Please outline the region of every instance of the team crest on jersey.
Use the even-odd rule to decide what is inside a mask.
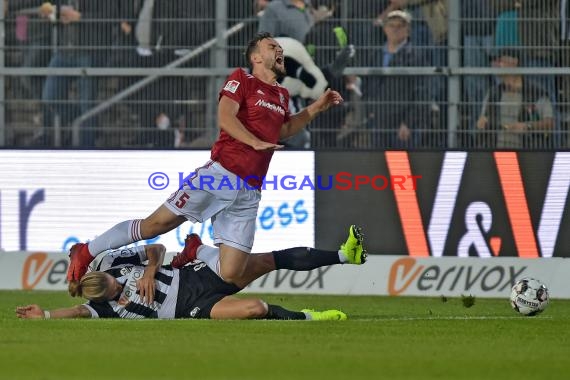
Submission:
[[[285,98],[283,94],[281,93],[279,93],[279,96],[281,105],[284,105],[285,101]]]
[[[235,80],[232,80],[227,82],[224,88],[224,90],[228,91],[232,93],[236,93],[237,90],[240,84],[241,83]]]
[[[195,318],[198,313],[200,312],[200,308],[199,307],[195,307],[195,308],[191,310],[190,315],[190,317]]]

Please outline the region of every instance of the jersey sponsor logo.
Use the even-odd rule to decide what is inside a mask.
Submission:
[[[190,317],[194,318],[200,311],[200,308],[199,307],[195,307],[195,308],[191,310],[190,315]]]
[[[227,82],[224,88],[224,90],[228,91],[235,94],[240,84],[240,82],[235,80],[231,80]]]
[[[275,112],[277,112],[282,115],[285,115],[285,111],[283,108],[283,107],[273,104],[260,99],[260,100],[257,101],[255,105],[263,107]]]

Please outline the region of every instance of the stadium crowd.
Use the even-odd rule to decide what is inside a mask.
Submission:
[[[570,68],[570,3],[564,0],[533,1],[523,0],[465,0],[452,3],[447,0],[242,0],[227,3],[227,27],[237,27],[222,44],[224,52],[215,46],[176,66],[196,69],[245,67],[242,48],[257,31],[267,31],[278,37],[287,37],[300,43],[319,71],[315,74],[293,59],[302,52],[291,52],[287,73],[298,87],[292,87],[292,109],[300,109],[315,99],[302,93],[305,88],[314,89],[321,73],[327,85],[340,91],[346,101],[344,106],[313,122],[309,129],[283,143],[294,148],[449,148],[449,131],[455,131],[456,147],[481,148],[554,149],[569,147],[570,83],[568,75],[502,73],[460,76],[459,99],[452,98],[449,69],[455,48],[448,39],[452,22],[460,21],[459,68]],[[73,123],[80,120],[81,147],[205,148],[211,146],[217,134],[214,111],[221,80],[207,75],[161,76],[127,95],[104,111],[86,119],[77,119],[101,102],[136,85],[147,76],[144,72],[118,76],[114,69],[160,68],[187,56],[216,37],[216,0],[147,0],[54,0],[50,3],[29,0],[5,1],[5,66],[28,68],[107,68],[105,75],[13,75],[6,78],[6,147],[71,147]],[[450,125],[448,114],[457,108],[458,125]],[[395,75],[379,74],[379,68],[402,70]],[[459,7],[460,20],[451,19],[450,7]],[[436,69],[436,76],[414,69],[419,67]]]

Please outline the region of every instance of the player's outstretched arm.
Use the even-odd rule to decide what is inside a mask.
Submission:
[[[283,125],[280,132],[280,138],[283,139],[295,135],[309,123],[319,114],[334,105],[340,105],[343,101],[342,96],[336,91],[329,89],[327,89],[317,100],[296,114],[291,116],[289,122]]]
[[[51,311],[43,310],[40,306],[33,304],[34,305],[20,306],[16,307],[16,317],[24,319],[51,319],[78,318],[90,318],[92,313],[83,305],[79,305],[67,308],[56,309]]]

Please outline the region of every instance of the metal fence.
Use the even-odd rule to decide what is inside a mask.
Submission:
[[[279,0],[56,0],[51,4],[26,0],[14,1],[0,0],[5,10],[0,32],[0,147],[43,147],[162,148],[209,147],[218,133],[216,123],[217,96],[226,76],[234,67],[245,66],[242,52],[247,42],[263,24],[277,35],[287,35],[300,39],[332,87],[341,91],[347,102],[314,121],[307,132],[285,142],[296,148],[382,149],[387,148],[476,148],[557,149],[569,147],[570,101],[570,1],[452,0],[319,0],[304,9],[284,7],[286,13],[270,18]],[[306,105],[311,99],[295,98],[295,107]],[[403,9],[408,13],[397,16],[390,11]],[[347,45],[354,45],[356,53],[351,57]],[[284,4],[292,6],[297,0],[285,0]]]

